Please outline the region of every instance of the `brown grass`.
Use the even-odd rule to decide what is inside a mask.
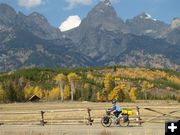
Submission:
[[[95,119],[97,118],[101,118],[105,112],[107,108],[111,107],[111,103],[101,103],[81,102],[66,102],[62,103],[58,102],[47,102],[43,103],[23,103],[5,104],[1,104],[0,117],[0,122],[9,123],[13,123],[12,121],[23,123],[24,122],[31,123],[36,122],[36,123],[40,121],[41,117],[40,112],[41,110],[45,111],[49,111],[45,113],[45,120],[49,122],[61,120],[63,121],[70,120],[86,120],[83,118],[87,118],[87,113],[86,108],[88,107],[92,109],[92,115]],[[177,108],[180,108],[180,103],[175,102],[171,101],[139,101],[135,103],[120,103],[118,104],[124,108],[130,108],[134,110],[135,113],[135,107],[138,106],[142,108],[147,108],[145,107],[153,108],[158,111],[166,113],[170,112],[174,110],[177,110]],[[140,109],[140,112],[142,116],[143,114],[142,119],[144,120],[151,119],[149,118],[144,118],[143,116],[156,116],[160,114],[156,114],[158,113],[147,111],[149,110]],[[84,109],[84,111],[72,112],[54,112],[57,110],[61,110],[64,109]],[[28,113],[30,114],[12,114],[16,112],[21,112]],[[180,112],[178,112],[173,114],[173,115],[178,116],[180,117]],[[13,113],[11,114],[1,114],[3,113]]]
[[[17,132],[17,133],[12,131],[10,132],[1,133],[1,135],[49,135],[51,134],[47,134],[38,132],[31,131],[33,132]]]
[[[113,135],[111,133],[105,130],[104,130],[98,135]]]

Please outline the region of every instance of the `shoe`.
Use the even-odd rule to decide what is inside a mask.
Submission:
[[[121,118],[122,116],[123,115],[119,114],[118,118]]]

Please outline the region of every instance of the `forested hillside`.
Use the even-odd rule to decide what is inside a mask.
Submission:
[[[0,73],[0,102],[24,102],[28,100],[34,94],[38,96],[43,100],[47,101],[58,100],[72,100],[72,94],[73,96],[73,100],[80,101],[109,101],[113,99],[124,102],[125,101],[134,101],[138,99],[167,99],[180,100],[180,73],[169,70],[155,69],[137,68],[133,68],[116,66],[114,67],[88,68],[77,68],[55,69],[36,69],[38,68],[31,69],[21,70],[13,72]]]

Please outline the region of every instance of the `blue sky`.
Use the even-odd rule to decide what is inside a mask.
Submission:
[[[50,24],[56,27],[60,27],[58,26],[68,17],[72,15],[76,15],[80,16],[81,19],[85,17],[87,14],[100,0],[0,0],[0,3],[6,3],[12,6],[16,11],[20,11],[27,15],[33,12],[34,11],[36,11],[44,15],[48,20]],[[173,18],[176,17],[180,17],[180,0],[112,0],[113,5],[115,8],[119,17],[120,17],[124,20],[129,19],[141,13],[141,12],[145,12],[150,13],[152,17],[166,22],[166,23],[170,23]]]

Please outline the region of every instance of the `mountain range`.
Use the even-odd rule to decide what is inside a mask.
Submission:
[[[109,0],[105,0],[99,2],[87,15],[82,21],[79,27],[63,32],[49,24],[47,19],[42,15],[36,12],[34,12],[27,16],[20,12],[17,13],[13,8],[6,4],[0,4],[0,71],[11,71],[23,68],[38,67],[58,68],[72,66],[101,66],[118,64],[128,66],[136,66],[162,68],[167,68],[180,71],[180,18],[177,17],[172,20],[171,24],[167,24],[159,20],[155,19],[150,15],[144,12],[133,18],[124,21],[117,15],[115,10]]]

